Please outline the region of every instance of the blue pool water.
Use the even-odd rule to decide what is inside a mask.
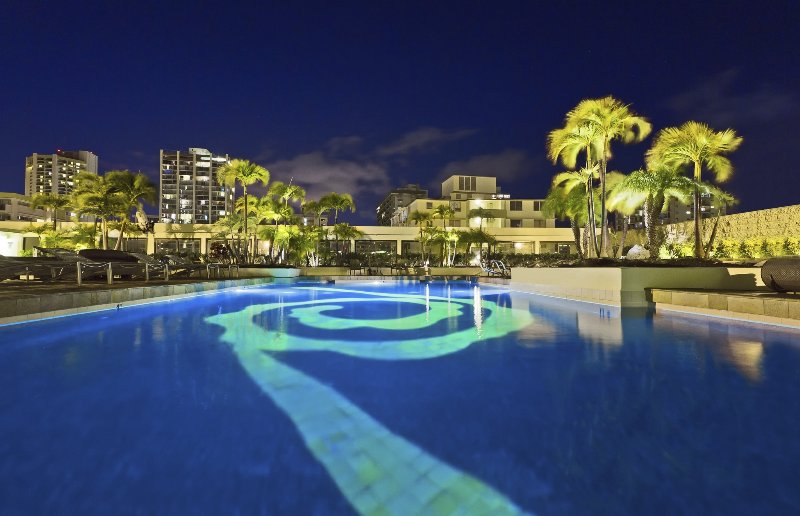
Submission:
[[[800,334],[718,320],[610,311],[588,304],[558,302],[489,285],[435,282],[320,285],[275,285],[0,328],[0,514],[264,514],[449,513],[460,507],[465,513],[612,514],[785,514],[800,512]]]

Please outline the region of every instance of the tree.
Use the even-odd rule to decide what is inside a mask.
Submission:
[[[544,200],[542,210],[545,216],[558,218],[559,220],[568,219],[572,230],[577,252],[580,258],[584,258],[583,246],[581,244],[581,239],[580,228],[586,224],[587,217],[587,203],[585,199],[585,193],[581,188],[576,188],[568,191],[562,186],[552,186]]]
[[[601,141],[600,134],[597,127],[592,125],[571,125],[568,117],[563,128],[554,130],[549,133],[547,143],[548,156],[554,164],[561,160],[562,164],[569,169],[574,169],[577,165],[577,161],[580,154],[585,154],[585,165],[582,170],[591,170],[597,166],[597,161],[601,152],[600,147]],[[582,198],[588,203],[588,215],[586,222],[585,239],[591,240],[591,246],[585,245],[585,256],[598,256],[599,246],[597,236],[593,187],[594,177],[590,177],[585,185],[585,192]]]
[[[334,225],[338,224],[338,216],[340,211],[350,210],[351,212],[355,212],[355,205],[352,196],[349,194],[339,194],[334,192],[324,195],[318,202],[325,207],[325,211],[330,210],[334,210]]]
[[[43,208],[51,212],[52,228],[53,232],[57,230],[58,216],[58,211],[69,208],[72,204],[70,198],[65,195],[47,193],[34,195],[32,198],[31,203],[31,208]]]
[[[446,221],[449,221],[455,214],[455,210],[448,204],[440,204],[434,209],[432,213],[432,217],[441,219],[443,222],[443,227],[447,227]]]
[[[421,249],[421,259],[424,264],[428,261],[427,254],[427,247],[432,235],[429,230],[432,225],[432,215],[428,212],[414,211],[409,215],[408,219],[418,226],[419,230],[417,241],[419,241]]]
[[[596,156],[600,164],[599,179],[601,193],[600,198],[600,216],[601,220],[600,251],[602,256],[608,256],[608,221],[606,205],[607,192],[608,188],[606,184],[607,165],[612,156],[610,144],[615,140],[619,140],[625,143],[638,143],[648,136],[653,128],[647,119],[635,114],[629,106],[611,96],[607,96],[599,99],[587,99],[582,101],[572,110],[567,115],[565,121],[566,127],[579,128],[583,127],[596,136],[597,140],[593,147],[599,152]]]
[[[75,187],[72,192],[73,202],[79,213],[93,216],[100,220],[101,226],[101,249],[108,249],[108,220],[113,217],[123,215],[126,211],[128,205],[123,195],[115,190],[115,186],[107,177],[88,172],[80,172],[75,177]]]
[[[659,214],[666,210],[669,204],[670,200],[674,199],[682,203],[688,202],[694,189],[694,181],[681,175],[678,170],[660,165],[651,170],[639,169],[629,174],[622,180],[609,197],[609,209],[631,213],[640,207],[642,208],[646,236],[647,248],[653,257],[657,256],[661,243],[658,233]]]
[[[247,160],[235,159],[219,168],[217,172],[217,182],[225,186],[235,188],[236,183],[241,184],[243,188],[244,204],[244,232],[247,238],[248,232],[248,196],[247,187],[259,182],[265,185],[269,182],[270,174],[267,169]],[[249,260],[249,242],[246,238],[244,257]]]
[[[586,227],[585,232],[589,241],[585,247],[587,257],[591,251],[595,251],[592,256],[599,256],[600,254],[596,235],[595,224],[597,215],[594,210],[594,192],[591,185],[594,179],[599,176],[598,165],[588,168],[582,168],[576,171],[566,171],[558,174],[553,178],[552,186],[558,188],[563,188],[565,194],[569,194],[577,188],[581,192],[581,196],[584,200],[586,204]]]
[[[490,222],[495,219],[493,212],[487,209],[481,208],[480,207],[469,210],[468,214],[468,218],[479,218],[479,230],[482,231],[483,229],[483,224],[484,220]]]
[[[123,201],[126,216],[122,216],[117,241],[115,245],[116,250],[121,249],[121,244],[129,219],[130,211],[135,209],[137,214],[144,213],[142,202],[155,203],[157,198],[156,187],[147,176],[141,173],[134,174],[127,170],[114,170],[106,173],[105,178],[111,185],[111,190],[120,195]]]
[[[347,223],[339,223],[334,225],[331,233],[335,236],[337,247],[337,253],[338,251],[338,240],[353,240],[358,239],[364,236],[364,233],[356,228]]]
[[[306,193],[304,189],[300,186],[291,184],[291,182],[287,184],[279,181],[275,181],[270,185],[269,194],[286,205],[291,201],[304,201]]]
[[[692,176],[695,184],[693,210],[695,243],[694,248],[696,258],[704,257],[701,233],[700,185],[702,184],[702,172],[704,167],[713,174],[716,182],[723,182],[729,178],[733,171],[733,167],[729,159],[723,155],[735,151],[741,144],[743,139],[737,136],[734,130],[715,131],[706,124],[690,121],[679,127],[670,127],[660,131],[646,157],[648,168],[655,168],[660,165],[675,168],[692,165],[693,171]]]

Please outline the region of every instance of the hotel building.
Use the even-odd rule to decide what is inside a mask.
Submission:
[[[376,210],[377,221],[380,226],[391,226],[393,216],[398,209],[406,207],[416,199],[427,198],[428,194],[428,190],[422,189],[418,184],[409,184],[405,186],[393,189],[380,204]]]
[[[70,193],[74,186],[74,177],[80,172],[98,173],[98,157],[90,151],[65,151],[59,150],[53,154],[43,154],[35,153],[26,158],[25,177],[25,195],[29,197],[38,194],[58,194],[65,195]]]
[[[234,188],[219,185],[216,180],[217,169],[230,162],[228,155],[214,155],[209,150],[200,148],[191,148],[187,151],[160,150],[160,187],[159,218],[160,222],[187,224],[212,224],[233,211]]]

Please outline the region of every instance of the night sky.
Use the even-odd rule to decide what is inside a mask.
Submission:
[[[0,120],[0,191],[23,192],[24,157],[34,152],[51,153],[57,148],[91,150],[99,155],[101,171],[124,168],[143,171],[157,181],[159,149],[198,147],[256,161],[271,170],[273,179],[294,180],[307,187],[311,198],[332,190],[353,193],[359,211],[348,219],[354,223],[374,223],[375,206],[390,188],[410,182],[422,183],[439,197],[441,178],[454,173],[497,176],[503,191],[517,198],[543,197],[553,174],[561,170],[544,159],[546,133],[562,124],[564,114],[581,99],[612,94],[652,121],[655,130],[692,119],[708,123],[716,129],[735,128],[745,139],[740,150],[731,155],[736,171],[725,187],[741,199],[738,212],[800,203],[800,176],[796,166],[800,121],[800,1],[658,2],[518,2],[249,2],[96,2],[4,2],[0,15]],[[627,148],[617,143],[611,168],[628,172],[641,166],[652,138]]]

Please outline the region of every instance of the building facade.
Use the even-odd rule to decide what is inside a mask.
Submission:
[[[415,184],[409,184],[405,186],[393,189],[380,204],[376,210],[376,216],[378,224],[382,226],[391,226],[393,217],[398,210],[407,206],[416,199],[424,198],[428,198],[428,191]]]
[[[44,221],[47,216],[45,210],[31,208],[31,201],[30,197],[15,193],[0,192],[0,221],[16,221],[39,222]]]
[[[456,228],[555,228],[555,219],[545,217],[542,211],[543,199],[511,199],[508,194],[503,194],[496,184],[496,178],[485,176],[466,176],[454,175],[442,182],[442,199],[421,198],[413,200],[408,206],[396,209],[391,221],[392,226],[407,226],[411,224],[409,217],[414,211],[431,214],[441,205],[448,205],[454,212],[452,218],[437,223]],[[482,218],[468,216],[474,209],[483,209],[486,216]]]
[[[191,148],[187,151],[160,151],[160,168],[159,221],[186,224],[212,224],[233,211],[235,188],[223,186],[217,183],[216,176],[218,169],[230,161],[228,155],[215,155],[206,149]]]
[[[25,195],[29,197],[38,194],[58,194],[65,195],[71,193],[74,186],[74,177],[80,172],[98,173],[98,157],[90,151],[66,151],[58,150],[53,154],[43,154],[35,153],[26,158],[25,177]]]

